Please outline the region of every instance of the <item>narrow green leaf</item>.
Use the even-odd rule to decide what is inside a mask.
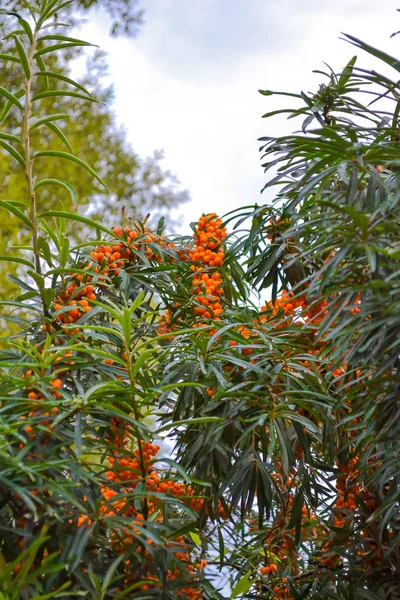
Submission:
[[[140,368],[144,362],[145,362],[151,357],[155,355],[156,349],[147,349],[149,350],[145,350],[141,353],[133,366],[132,371],[132,378],[136,377],[137,373],[139,372]],[[130,317],[130,314],[128,310],[127,313]],[[129,337],[130,335],[130,329],[129,331]],[[130,319],[129,321],[129,326],[130,324]]]
[[[67,147],[70,151],[71,152],[73,152],[71,145],[69,144],[68,140],[64,134],[59,127],[50,121],[45,124],[61,139],[61,140]]]
[[[18,263],[23,264],[31,268],[33,267],[32,263],[22,258],[13,256],[0,256],[0,261],[10,262],[14,262]]]
[[[141,305],[143,301],[145,296],[144,292],[140,292],[134,301],[129,309],[130,314],[132,315],[137,308]]]
[[[40,17],[37,22],[37,31],[42,27],[43,22],[50,19],[54,15],[59,12],[65,7],[71,4],[74,0],[67,0],[59,5],[59,0],[51,0],[48,6],[47,4],[45,11],[43,9]]]
[[[93,45],[86,41],[58,34],[47,34],[38,38],[38,42],[53,40],[56,41],[62,41],[70,43],[75,43],[85,45]]]
[[[39,236],[38,241],[38,247],[41,252],[43,257],[50,266],[53,267],[50,248],[48,243],[46,239],[43,236]]]
[[[197,534],[191,531],[190,530],[189,534],[192,540],[196,546],[201,547],[201,543],[200,536]]]
[[[40,225],[46,232],[49,237],[50,237],[58,251],[60,251],[60,247],[56,234],[54,230],[45,220],[41,219],[40,220]]]
[[[163,426],[154,433],[157,434],[163,431],[184,425],[193,425],[216,422],[222,422],[223,419],[219,417],[197,417],[195,418],[175,421]]]
[[[358,56],[354,56],[347,64],[339,78],[339,87],[344,87],[350,78],[353,72],[353,68],[356,62]]]
[[[75,417],[74,439],[76,447],[76,454],[78,459],[81,457],[82,453],[82,417],[80,412],[79,411]]]
[[[233,598],[237,598],[239,595],[242,596],[248,592],[251,587],[253,583],[254,582],[250,579],[251,573],[250,569],[237,583],[232,590],[231,596],[232,600]]]
[[[40,73],[43,79],[44,86],[47,91],[49,84],[49,79],[47,75],[46,65],[45,64],[41,56],[37,56],[39,57],[36,57],[36,61],[40,70]]]
[[[72,581],[68,581],[64,583],[60,586],[60,587],[46,594],[32,597],[31,600],[48,600],[53,598],[57,598],[61,597],[59,593],[67,589],[72,585]]]
[[[52,97],[57,97],[61,96],[66,97],[74,97],[80,99],[86,100],[92,102],[97,102],[97,100],[91,96],[87,96],[77,92],[66,90],[46,90],[48,91],[41,92],[37,94],[32,98],[32,102],[36,101],[43,98]]]
[[[71,116],[66,113],[57,113],[55,114],[51,114],[36,120],[31,124],[29,129],[31,131],[44,124],[48,125],[48,122],[52,122],[53,121],[62,119],[62,120],[71,118],[69,117]]]
[[[35,59],[45,54],[57,51],[61,49],[77,47],[79,47],[94,46],[94,45],[86,42],[78,43],[72,43],[64,42],[66,43],[62,43],[56,44],[52,46],[47,46],[37,51],[34,56]]]
[[[63,269],[66,265],[69,257],[69,250],[70,246],[69,239],[67,236],[63,236],[62,239],[60,255],[60,265]]]
[[[56,291],[52,288],[47,288],[43,290],[43,298],[45,302],[46,308],[49,309],[55,297]]]
[[[113,236],[114,236],[113,232],[109,229],[99,223],[85,217],[83,217],[74,213],[70,213],[65,211],[46,211],[39,216],[42,218],[51,216],[64,218],[78,221],[105,232]]]
[[[22,140],[18,137],[11,134],[0,132],[0,139],[5,139],[13,142],[22,145]]]
[[[29,24],[26,20],[21,17],[19,17],[19,22],[20,24],[23,28],[28,37],[30,42],[32,43],[33,41],[33,35],[32,30]]]
[[[17,50],[22,66],[24,70],[25,74],[27,80],[30,79],[31,73],[27,56],[26,55],[24,47],[17,35],[13,35],[13,38],[15,42]]]
[[[7,90],[1,86],[0,87],[0,94],[4,96],[13,104],[18,107],[21,112],[23,111],[23,107],[19,101],[17,96],[11,93]]]
[[[79,158],[71,154],[65,152],[57,151],[42,151],[38,152],[34,155],[34,159],[41,157],[51,157],[60,158],[72,161],[79,165],[87,171],[96,179],[102,184],[107,191],[109,191],[106,185],[101,178],[86,162]]]
[[[0,124],[2,124],[7,116],[9,112],[14,104],[11,100],[7,100],[7,101],[0,115]],[[21,87],[17,92],[13,93],[16,98],[20,98],[21,97],[25,94],[25,90]]]
[[[126,557],[123,553],[121,556],[119,556],[113,561],[108,569],[103,581],[102,586],[102,594],[101,598],[105,598],[104,594],[105,594],[112,583],[114,574],[115,574],[116,570],[119,565]]]
[[[17,13],[17,12],[4,9],[0,9],[0,13],[8,15],[17,17],[18,20],[25,33],[26,33],[31,43],[32,41],[33,43],[33,35],[32,30],[28,22]]]
[[[359,39],[353,36],[348,34],[344,34],[347,39],[346,41],[349,41],[354,45],[362,49],[373,56],[379,59],[388,64],[396,70],[400,72],[400,60],[397,59],[388,54],[373,47]]]
[[[6,142],[0,139],[0,145],[20,163],[23,168],[26,166],[25,161],[22,155],[12,146]]]
[[[7,61],[9,61],[17,63],[21,63],[20,59],[19,58],[15,56],[2,53],[0,53],[0,60]]]
[[[88,90],[77,82],[64,75],[61,74],[48,71],[40,71],[34,74],[36,75],[40,75],[45,76],[50,78],[54,78],[65,82],[79,89],[84,92],[87,96],[91,97],[91,95]]]
[[[67,182],[69,181],[64,181],[61,179],[40,179],[35,186],[35,190],[39,189],[45,185],[58,185],[68,190],[71,195],[71,197],[75,206],[78,204],[78,195],[76,190],[73,185]]]

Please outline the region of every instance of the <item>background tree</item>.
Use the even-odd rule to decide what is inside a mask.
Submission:
[[[82,171],[78,164],[72,161],[63,164],[56,158],[46,166],[47,178],[57,178],[62,167],[65,178],[73,187],[75,192],[60,187],[44,189],[40,201],[43,208],[55,207],[75,210],[78,201],[94,217],[107,213],[110,225],[124,206],[127,216],[133,217],[150,213],[150,222],[154,224],[172,209],[187,201],[189,197],[187,190],[181,188],[177,179],[171,172],[162,168],[162,152],[156,151],[152,157],[142,158],[137,155],[127,141],[125,131],[121,128],[117,129],[112,109],[113,88],[102,85],[102,79],[107,72],[105,56],[98,50],[88,57],[86,74],[80,83],[84,88],[92,90],[90,96],[96,98],[96,104],[90,106],[84,98],[90,95],[78,87],[68,96],[60,95],[57,100],[45,95],[40,101],[39,115],[48,115],[51,109],[54,113],[59,113],[58,107],[62,104],[64,115],[44,130],[38,130],[31,140],[37,150],[51,145],[55,149],[75,153],[78,148],[81,159],[91,164],[100,174],[110,191],[106,194],[93,176]],[[47,68],[61,78],[49,78],[49,87],[45,94],[55,90],[68,95],[68,84],[64,78],[70,78],[72,62],[90,45],[81,48],[71,44],[61,56],[43,54],[42,58]],[[12,157],[2,155],[0,163],[0,199],[21,200],[22,192],[21,165]],[[0,60],[3,76],[3,85],[14,92],[21,88],[23,70],[11,39],[6,39],[11,20],[6,19],[2,19],[4,39],[2,51],[14,56],[14,62]],[[113,33],[134,33],[134,25],[141,21],[141,13],[136,11],[134,2],[111,3],[105,2],[103,7],[118,19],[112,26]],[[11,245],[24,245],[23,231],[15,220],[4,217],[4,213],[0,207],[2,218],[2,235],[0,243],[0,254],[4,254]],[[70,21],[76,19],[77,10],[85,10],[103,4],[95,2],[73,2],[62,10],[61,18]],[[0,292],[6,294],[11,284],[4,271],[0,271]],[[6,132],[18,134],[18,123],[12,118],[5,122]],[[20,11],[23,17],[28,12],[23,2],[10,2],[10,9]],[[0,112],[5,107],[6,99],[0,98]],[[68,133],[69,147],[65,143],[65,133]],[[38,163],[38,176],[42,168]],[[75,228],[75,233],[79,234],[79,228]]]
[[[139,27],[144,23],[144,11],[140,9],[138,0],[75,0],[74,2],[63,7],[60,12],[67,18],[70,24],[74,25],[79,18],[79,11],[81,11],[81,16],[86,11],[97,8],[104,9],[108,14],[111,20],[110,34],[113,36],[124,35],[128,35],[133,36],[137,34]],[[26,3],[20,0],[5,0],[3,7],[9,10],[13,10],[18,12],[25,11],[27,6]]]

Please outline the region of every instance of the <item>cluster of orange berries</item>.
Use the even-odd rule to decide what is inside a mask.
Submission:
[[[189,252],[191,260],[195,263],[199,261],[212,267],[222,265],[224,258],[224,254],[220,247],[221,243],[227,236],[227,232],[223,224],[222,220],[217,217],[216,213],[209,213],[200,217],[193,236],[195,245],[194,251]]]
[[[58,414],[58,409],[55,405],[49,410],[43,410],[40,403],[45,401],[45,397],[41,391],[36,387],[34,383],[28,383],[25,388],[26,394],[32,405],[27,417],[33,417],[40,412],[40,416],[45,419],[39,422],[41,426],[46,426],[50,433],[53,426],[49,425],[51,418]],[[54,377],[49,381],[50,389],[50,393],[53,398],[58,400],[62,398],[61,390],[64,384],[60,376],[63,371],[64,374],[69,370],[67,365],[74,364],[74,361],[70,360],[73,355],[71,351],[65,351],[62,355],[55,356],[53,365]],[[33,430],[32,425],[27,425],[24,430],[31,439],[37,435]],[[33,373],[32,369],[28,369],[22,376],[24,379],[32,377]],[[20,419],[26,419],[26,415],[21,415]],[[44,348],[40,352],[44,354]],[[47,441],[44,439],[43,444]],[[63,364],[60,365],[61,360]]]
[[[97,300],[95,287],[99,288],[111,277],[118,276],[123,265],[138,261],[138,253],[144,251],[148,259],[162,261],[162,256],[154,250],[155,243],[160,248],[171,248],[175,246],[167,242],[163,236],[156,236],[147,227],[143,227],[135,223],[132,228],[127,228],[113,227],[113,233],[121,239],[118,243],[102,244],[98,246],[90,254],[92,262],[85,266],[83,270],[88,270],[88,274],[78,273],[72,273],[70,281],[65,288],[56,298],[53,305],[56,321],[60,324],[70,325],[79,321],[84,314],[92,310],[91,302]],[[80,330],[76,328],[69,332],[73,334]],[[54,328],[50,325],[50,331],[54,332]],[[47,330],[48,326],[44,325],[42,329]]]
[[[194,275],[192,281],[195,304],[193,311],[196,316],[207,319],[214,319],[218,320],[223,311],[221,300],[223,293],[223,278],[218,269],[222,267],[225,255],[221,247],[223,241],[227,235],[226,228],[214,212],[202,216],[197,224],[193,236],[195,246],[178,252],[180,259],[186,261],[191,262],[190,269]],[[166,310],[164,315],[160,317],[159,334],[164,335],[173,330],[173,316],[170,311]],[[181,309],[181,302],[176,302],[174,308]]]
[[[356,456],[349,460],[347,464],[339,463],[338,466],[340,473],[336,480],[337,498],[333,510],[333,528],[338,529],[351,525],[354,518],[354,514],[358,507],[357,502],[357,497],[360,491],[359,484],[355,482],[358,472],[356,465],[358,461],[358,457]],[[322,547],[319,561],[321,565],[327,568],[335,568],[339,566],[341,562],[340,556],[332,550],[335,540],[335,532],[333,535]]]
[[[220,296],[223,294],[222,283],[222,277],[220,273],[215,272],[211,274],[206,273],[200,274],[193,278],[193,286],[196,302],[201,306],[194,306],[194,314],[207,318],[217,317],[222,314],[223,310],[220,300]]]
[[[221,274],[217,269],[223,265],[224,257],[224,253],[220,245],[227,236],[227,232],[222,222],[215,213],[210,213],[200,218],[194,232],[194,249],[188,253],[193,264],[189,267],[193,273],[193,281],[192,281],[195,298],[197,304],[194,309],[195,315],[205,318],[217,318],[222,314],[223,310],[221,303],[221,297],[223,294],[222,284],[223,282]]]
[[[305,295],[297,296],[284,290],[281,295],[276,299],[275,303],[269,302],[265,305],[261,307],[261,311],[269,314],[267,315],[262,315],[259,320],[264,323],[267,322],[267,317],[272,318],[276,317],[281,310],[285,318],[296,317],[301,321],[308,323],[317,324],[328,314],[327,308],[328,304],[325,299],[318,302],[314,302],[308,304]]]
[[[278,569],[277,565],[273,563],[270,564],[265,566],[260,567],[260,573],[263,575],[268,575],[272,573],[273,574],[277,573]]]
[[[131,442],[131,431],[129,426],[125,427],[119,418],[114,418],[111,425],[113,453],[107,457],[111,467],[106,474],[107,479],[114,484],[123,484],[117,491],[109,487],[102,487],[101,494],[103,499],[100,506],[100,518],[111,517],[117,514],[132,518],[131,525],[125,524],[122,532],[124,537],[121,541],[121,531],[115,534],[111,531],[110,540],[117,551],[123,551],[133,543],[137,533],[144,533],[140,530],[144,522],[144,516],[134,508],[125,499],[125,495],[130,493],[145,476],[145,483],[148,491],[147,506],[149,516],[154,515],[156,520],[161,520],[160,501],[155,494],[169,494],[179,498],[188,503],[194,510],[201,510],[204,505],[204,499],[193,497],[194,493],[190,486],[171,480],[162,479],[159,474],[152,466],[154,457],[158,454],[160,447],[149,442],[141,444],[134,452],[135,458],[119,452],[117,447],[124,448]],[[167,573],[167,580],[176,579],[184,575],[188,582],[197,580],[198,574],[206,564],[206,560],[194,566],[191,562],[189,553],[182,537],[173,540],[174,544],[180,545],[184,552],[178,551],[173,553],[183,566],[181,569],[169,569]],[[188,598],[192,600],[200,600],[201,592],[195,587],[189,585],[176,591],[178,598]],[[155,582],[143,584],[140,588],[143,592],[153,587],[158,587],[161,583],[149,572],[145,578]],[[77,526],[91,525],[91,520],[85,514],[78,518]],[[125,566],[126,584],[132,583],[128,561]],[[147,543],[152,546],[150,538]],[[145,470],[143,475],[143,465]]]
[[[270,526],[265,541],[266,548],[275,558],[278,564],[282,564],[285,568],[290,565],[290,576],[296,576],[300,574],[301,556],[296,550],[295,541],[295,527],[289,527],[294,501],[293,493],[289,490],[298,485],[298,477],[294,467],[287,477],[283,473],[283,469],[279,466],[273,477],[285,500],[284,504],[278,512]],[[273,591],[276,597],[288,600],[292,598],[286,577],[280,577],[278,565],[271,562],[267,565],[260,567],[260,574],[277,577]],[[317,517],[306,508],[302,507],[302,521],[303,541],[312,543],[321,538],[321,530]],[[257,529],[252,525],[251,530]]]
[[[77,274],[73,277],[76,281],[72,282],[55,300],[53,307],[56,312],[60,311],[65,308],[68,308],[59,313],[56,317],[59,322],[67,324],[75,323],[77,321],[87,312],[91,311],[90,301],[94,301],[97,299],[94,286],[89,283],[87,284],[82,284],[83,276],[82,274]]]
[[[355,456],[346,464],[339,464],[339,470],[341,474],[337,477],[336,486],[338,495],[334,509],[334,527],[337,528],[345,526],[348,520],[353,518],[353,511],[357,510],[357,505],[356,498],[360,491],[358,483],[352,480],[355,480],[358,474],[358,470],[356,467],[359,457]]]
[[[269,225],[267,228],[267,239],[270,241],[274,241],[276,235],[280,233],[289,227],[290,223],[290,219],[286,219],[278,218],[280,219],[276,222],[272,219],[269,220]]]

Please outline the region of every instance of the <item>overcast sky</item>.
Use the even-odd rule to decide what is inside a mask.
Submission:
[[[240,206],[262,201],[260,191],[265,179],[259,160],[257,137],[264,135],[278,135],[289,131],[285,119],[261,120],[262,114],[279,106],[278,101],[258,94],[258,89],[297,91],[317,91],[322,76],[311,73],[315,69],[324,69],[323,60],[339,72],[356,52],[348,43],[339,40],[341,32],[349,33],[398,56],[400,36],[389,39],[391,33],[400,29],[400,2],[392,0],[232,0],[142,0],[146,21],[136,40],[108,38],[109,21],[104,15],[95,12],[80,34],[108,51],[111,80],[115,87],[115,109],[118,123],[127,129],[129,142],[140,155],[150,155],[154,149],[165,149],[164,165],[177,174],[184,187],[189,189],[193,201],[181,209],[185,216],[182,232],[188,232],[187,225],[203,212],[216,211],[221,214]],[[358,51],[359,65],[370,66],[371,61],[366,62]]]

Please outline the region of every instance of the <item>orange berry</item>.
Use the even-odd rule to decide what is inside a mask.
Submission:
[[[272,564],[270,565],[269,566],[270,572],[275,573],[276,573],[278,569],[276,564]]]

